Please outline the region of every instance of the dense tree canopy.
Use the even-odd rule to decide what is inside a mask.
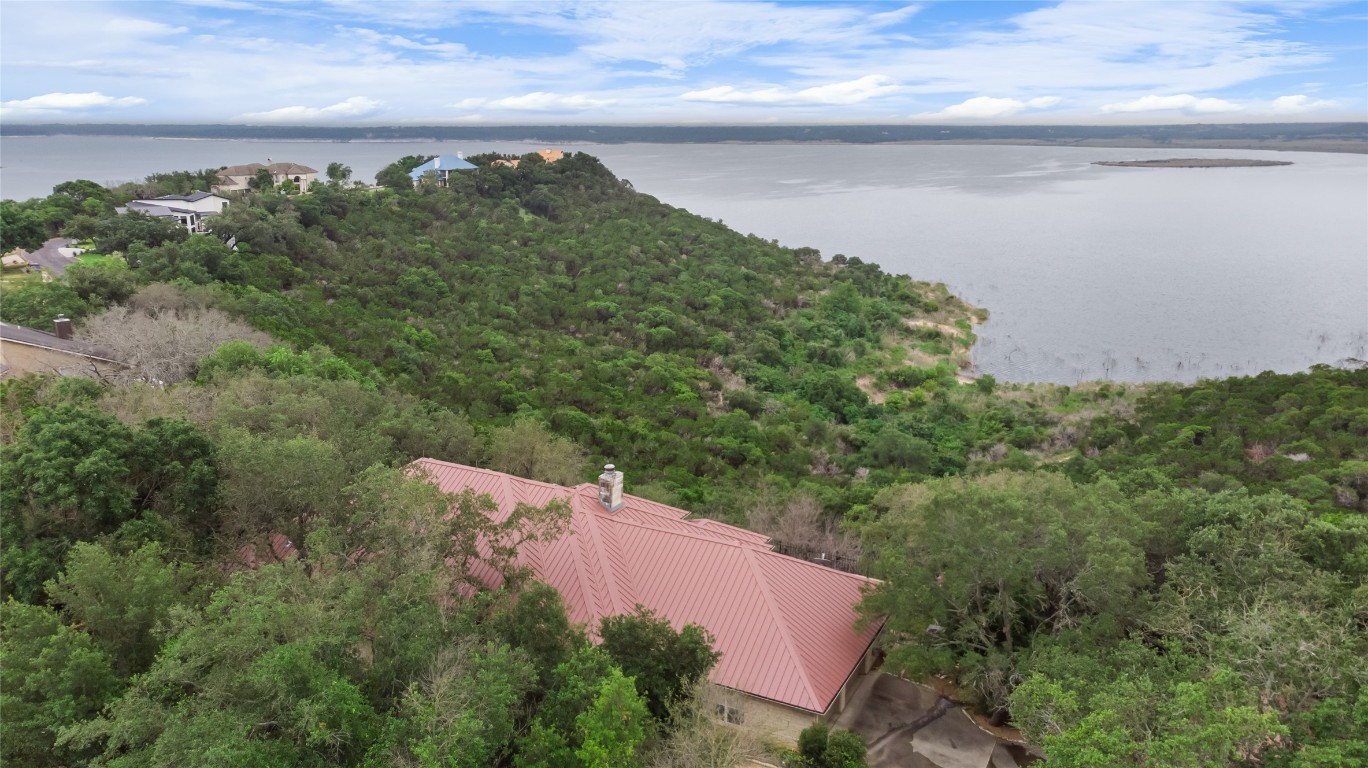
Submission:
[[[716,660],[706,628],[672,626],[647,612],[606,620],[597,646],[567,618],[558,594],[511,565],[518,544],[564,527],[565,507],[526,508],[495,526],[488,496],[443,494],[402,469],[425,455],[567,484],[589,480],[606,460],[626,468],[630,492],[755,526],[785,546],[831,553],[884,579],[862,608],[886,619],[889,668],[952,679],[962,700],[1015,724],[1060,765],[1359,765],[1368,754],[1368,371],[1324,368],[1178,386],[960,384],[975,313],[946,292],[850,259],[746,237],[637,193],[586,154],[549,164],[530,154],[513,169],[476,156],[477,169],[414,188],[406,174],[427,158],[405,157],[385,171],[386,189],[347,188],[345,166],[303,195],[245,191],[202,235],[111,212],[129,197],[203,189],[214,171],[167,174],[112,190],[75,180],[43,200],[0,207],[6,244],[76,231],[123,257],[73,268],[66,279],[4,288],[4,319],[44,327],[60,311],[138,361],[138,372],[106,382],[26,377],[0,383],[0,575],[4,591],[0,705],[4,761],[40,765],[328,765],[697,766],[753,757],[759,738],[716,725],[695,684]],[[859,765],[858,736],[813,731],[794,764]],[[494,591],[463,567],[478,558],[505,575]]]

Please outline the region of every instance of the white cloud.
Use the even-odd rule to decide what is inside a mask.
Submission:
[[[1331,53],[1306,40],[1291,36],[1284,17],[1300,12],[1232,2],[1076,2],[1062,0],[1022,13],[1007,12],[987,24],[966,26],[961,30],[931,27],[926,37],[871,46],[856,46],[833,53],[827,49],[768,51],[754,57],[759,64],[790,69],[796,76],[840,78],[875,69],[903,83],[909,93],[938,94],[979,93],[1056,93],[1066,98],[1071,109],[1096,114],[1098,105],[1118,100],[1115,93],[1135,94],[1231,93],[1230,89],[1288,71],[1302,71],[1332,59]]]
[[[1102,113],[1128,113],[1162,111],[1179,111],[1191,114],[1215,114],[1241,111],[1244,106],[1229,101],[1213,98],[1199,98],[1190,94],[1178,94],[1169,96],[1147,95],[1131,101],[1106,104],[1101,107]]]
[[[577,41],[577,50],[600,62],[651,62],[676,75],[692,67],[737,56],[753,49],[789,45],[807,50],[848,48],[885,43],[890,39],[889,29],[912,18],[921,8],[915,4],[878,12],[855,4],[807,3],[788,5],[772,2],[736,2],[729,0],[693,0],[689,2],[625,2],[621,0],[578,0],[574,2],[511,3],[504,0],[465,0],[458,13],[464,23],[491,23],[507,29],[537,29]],[[399,25],[426,29],[451,23],[455,13],[449,3],[371,2],[364,0],[331,0],[330,10],[389,25]]]
[[[1271,111],[1276,114],[1289,115],[1328,109],[1332,109],[1340,105],[1334,100],[1315,100],[1305,95],[1298,94],[1278,97],[1272,103]]]
[[[524,95],[494,99],[466,99],[452,106],[458,109],[485,109],[521,111],[581,111],[605,107],[614,104],[613,100],[605,99],[597,99],[582,95],[565,95],[546,92],[532,92]]]
[[[780,105],[849,105],[900,92],[900,87],[891,79],[881,75],[869,75],[857,79],[797,90],[774,87],[745,91],[729,86],[723,86],[686,92],[679,97],[687,101]]]
[[[384,102],[364,97],[356,96],[325,107],[289,106],[263,112],[247,113],[238,116],[237,119],[249,122],[286,122],[346,119],[363,117],[371,115],[378,111]]]
[[[1365,113],[1364,88],[1340,73],[1363,71],[1363,48],[1338,49],[1298,20],[1333,18],[1314,3],[1291,6],[1230,0],[1120,3],[1055,0],[1030,6],[986,5],[968,21],[903,3],[763,0],[543,0],[539,2],[322,0],[313,4],[267,0],[186,0],[171,4],[0,0],[3,70],[4,98],[48,93],[114,95],[109,102],[62,108],[21,99],[3,105],[5,115],[20,120],[107,120],[116,108],[145,121],[357,122],[372,117],[403,123],[529,117],[635,122],[783,121],[984,120],[1040,122],[1244,119],[1253,114],[1294,120]],[[231,67],[186,67],[207,54]],[[124,94],[140,94],[154,101],[137,107]],[[384,98],[383,107],[353,94]]]
[[[106,108],[118,108],[142,105],[148,103],[145,99],[138,97],[111,97],[98,92],[75,93],[55,92],[25,99],[5,101],[0,106],[9,111],[41,113]]]
[[[341,27],[338,32],[354,36],[360,40],[374,45],[409,51],[431,54],[438,57],[456,59],[470,56],[470,51],[466,45],[453,42],[444,42],[432,39],[426,40],[417,40],[399,35],[384,34],[370,29]]]
[[[105,31],[109,36],[124,38],[160,37],[186,33],[187,28],[183,26],[173,26],[159,22],[140,18],[126,17],[115,17],[105,22]]]
[[[960,117],[980,119],[1002,117],[1017,113],[1026,107],[1025,103],[1016,99],[987,97],[982,96],[969,99],[959,104],[946,107],[939,114],[946,117]]]
[[[938,112],[932,113],[923,113],[915,116],[921,118],[982,119],[991,119],[1007,117],[1029,109],[1048,109],[1062,102],[1062,98],[1054,96],[1038,97],[1026,101],[1010,98],[980,96],[968,99],[961,103],[948,106]]]

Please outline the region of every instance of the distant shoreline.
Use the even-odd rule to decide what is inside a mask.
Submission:
[[[0,137],[7,139],[29,136],[90,136],[190,140],[403,143],[474,142],[513,142],[550,145],[681,144],[867,145],[990,145],[1147,149],[1208,149],[1322,152],[1368,154],[1368,122],[1331,123],[1196,124],[1123,126],[1072,125],[1030,126],[994,125],[651,125],[325,126],[194,124],[0,124]]]
[[[1285,166],[1294,164],[1289,161],[1278,161],[1251,159],[1225,158],[1170,158],[1168,159],[1117,161],[1095,161],[1092,165],[1114,167],[1149,168],[1209,168]]]
[[[0,135],[5,140],[66,136],[97,138],[135,138],[171,141],[230,141],[250,143],[284,143],[387,144],[499,142],[533,145],[594,146],[629,144],[687,145],[790,146],[1019,146],[1107,149],[1186,149],[1243,150],[1345,154],[1368,154],[1368,142],[1349,140],[1235,141],[1229,140],[1156,142],[1139,139],[1090,139],[1055,141],[1028,139],[956,139],[934,140],[850,141],[832,139],[804,140],[783,139],[765,140],[726,139],[711,141],[681,141],[638,139],[623,141],[597,141],[585,139],[558,140],[554,139],[454,138],[424,137],[402,138],[270,138],[247,136],[196,137],[140,134],[107,133],[32,133]],[[1290,164],[1284,161],[1265,161],[1271,165]],[[1112,166],[1118,163],[1098,163]],[[1223,167],[1219,166],[1189,166],[1194,167]]]
[[[1052,141],[1028,139],[990,139],[976,140],[954,139],[950,140],[906,140],[879,142],[858,142],[831,140],[798,141],[794,140],[753,141],[737,140],[726,140],[711,142],[660,142],[640,141],[631,143],[703,143],[745,145],[793,145],[860,146],[1027,146],[1073,148],[1145,149],[1191,149],[1250,150],[1269,151],[1368,154],[1368,142],[1352,141],[1320,141],[1308,140],[1286,141],[1176,141],[1165,143],[1140,140],[1085,139],[1074,141]]]

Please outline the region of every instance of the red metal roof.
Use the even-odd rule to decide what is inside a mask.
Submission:
[[[519,501],[540,506],[555,498],[569,500],[572,510],[569,532],[557,540],[523,545],[518,561],[560,591],[572,621],[595,630],[603,616],[630,613],[638,603],[670,620],[676,630],[691,622],[710,631],[722,656],[710,675],[714,683],[809,711],[826,711],[882,626],[881,620],[857,633],[855,604],[874,581],[773,552],[765,536],[710,520],[688,520],[686,511],[627,495],[617,512],[609,512],[599,503],[597,485],[585,484],[571,488],[528,480],[493,471],[422,458],[414,463],[446,493],[471,488],[492,498],[498,506],[497,521],[505,520]],[[492,584],[498,576],[487,570],[476,574]]]

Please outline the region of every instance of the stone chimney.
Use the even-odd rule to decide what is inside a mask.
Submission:
[[[60,339],[71,339],[73,335],[71,320],[66,318],[64,314],[59,314],[54,323],[55,335]]]
[[[623,473],[615,470],[614,464],[606,464],[598,481],[600,502],[608,512],[614,512],[621,508],[623,501]]]

